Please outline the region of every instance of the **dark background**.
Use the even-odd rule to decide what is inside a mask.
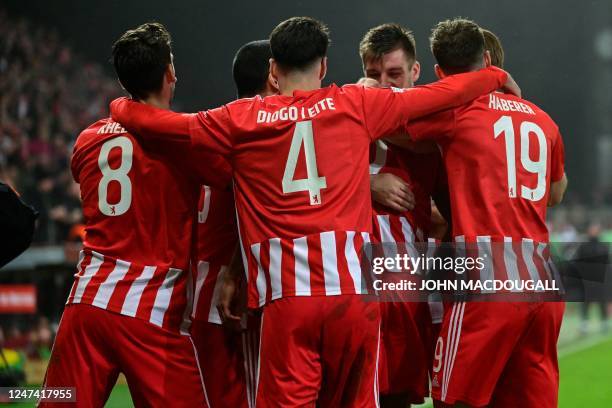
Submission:
[[[357,49],[360,38],[368,28],[381,23],[393,21],[405,25],[414,31],[423,72],[420,83],[434,81],[433,60],[428,49],[428,37],[431,27],[442,19],[457,16],[468,17],[499,35],[506,51],[506,67],[520,84],[526,97],[546,110],[559,125],[565,139],[568,173],[574,194],[589,195],[594,189],[610,182],[611,174],[601,174],[608,156],[600,150],[604,140],[610,143],[612,132],[612,60],[596,51],[596,40],[607,30],[612,30],[612,4],[611,0],[577,1],[449,1],[323,1],[182,1],[152,0],[139,2],[111,1],[2,1],[10,16],[25,16],[34,21],[58,28],[62,39],[87,58],[102,63],[113,73],[108,60],[112,42],[127,29],[146,21],[156,20],[165,24],[173,35],[175,63],[179,80],[175,107],[184,110],[205,109],[234,99],[231,69],[233,54],[244,42],[267,37],[272,28],[283,19],[297,15],[309,15],[323,20],[331,29],[333,43],[329,53],[329,72],[325,82],[344,83],[354,81],[361,75],[361,65]],[[605,51],[612,53],[612,43],[599,39]]]

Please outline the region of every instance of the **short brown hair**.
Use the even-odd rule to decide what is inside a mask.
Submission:
[[[500,68],[503,68],[504,62],[504,51],[500,40],[494,33],[489,30],[483,28],[482,30],[485,42],[485,49],[490,52],[491,60],[491,64]]]
[[[379,60],[383,55],[388,53],[397,49],[403,49],[407,57],[412,64],[416,61],[416,49],[415,40],[412,32],[398,24],[392,23],[387,23],[375,27],[368,30],[360,42],[359,51],[363,64],[368,60]]]
[[[269,38],[272,55],[275,61],[283,68],[293,70],[293,69],[302,70],[306,68],[319,58],[325,57],[330,43],[329,31],[326,25],[316,19],[309,17],[292,17],[282,22],[274,28]]]
[[[146,98],[149,94],[157,92],[161,89],[164,75],[168,66],[171,62],[171,37],[168,31],[162,24],[156,22],[144,23],[137,28],[126,31],[114,44],[112,50],[112,59],[116,73],[123,87],[135,98]]]
[[[476,65],[482,57],[485,49],[485,43],[483,34],[479,26],[471,20],[460,18],[448,20],[440,22],[433,28],[430,40],[431,50],[438,64],[443,70],[451,72],[458,72],[470,70]]]

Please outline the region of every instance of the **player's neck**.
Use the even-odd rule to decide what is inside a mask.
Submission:
[[[168,98],[161,95],[151,95],[146,98],[141,99],[141,102],[161,109],[169,109],[170,107],[170,101]]]
[[[288,78],[284,81],[279,81],[280,94],[285,95],[292,96],[294,91],[309,91],[321,88],[321,80],[316,77],[296,76],[292,76],[294,77]]]

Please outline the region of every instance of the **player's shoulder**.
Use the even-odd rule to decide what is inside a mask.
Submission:
[[[557,128],[557,125],[547,112],[540,108],[536,103],[512,94],[508,94],[501,92],[492,92],[477,99],[473,105],[480,105],[492,112],[500,113],[510,115],[519,115],[526,118],[531,117],[539,123],[550,125]]]
[[[119,122],[114,122],[111,118],[103,118],[91,124],[80,133],[76,140],[77,145],[86,143],[109,136],[114,136],[128,133]]]
[[[73,150],[73,158],[82,152],[86,152],[109,139],[124,134],[128,134],[121,124],[114,121],[110,118],[103,118],[91,124],[80,133],[76,139]]]

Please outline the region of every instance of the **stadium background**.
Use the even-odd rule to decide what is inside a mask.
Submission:
[[[433,59],[428,50],[427,40],[431,26],[445,17],[466,16],[498,34],[506,52],[506,68],[523,88],[524,96],[547,110],[562,129],[566,147],[566,163],[570,186],[564,204],[550,212],[549,220],[553,233],[552,238],[563,255],[570,258],[591,222],[599,222],[603,228],[601,239],[612,243],[612,7],[608,0],[578,1],[437,1],[320,1],[205,2],[199,1],[96,2],[3,0],[0,6],[0,180],[7,181],[42,213],[33,248],[0,271],[0,343],[8,360],[0,363],[24,370],[28,384],[40,383],[55,331],[71,281],[81,233],[78,188],[70,181],[69,156],[74,139],[81,129],[106,114],[108,101],[121,93],[108,61],[112,42],[126,29],[154,19],[164,23],[173,34],[175,63],[179,80],[174,108],[191,111],[212,107],[235,98],[230,68],[235,51],[246,41],[265,38],[280,20],[295,15],[311,15],[329,24],[332,34],[327,83],[351,83],[362,75],[357,43],[369,27],[393,20],[414,30],[422,73],[420,84],[433,81]],[[612,337],[601,329],[594,309],[588,323],[580,322],[578,304],[569,304],[559,344],[561,372],[560,406],[612,406]],[[123,407],[130,403],[127,387],[119,384],[107,406]]]

